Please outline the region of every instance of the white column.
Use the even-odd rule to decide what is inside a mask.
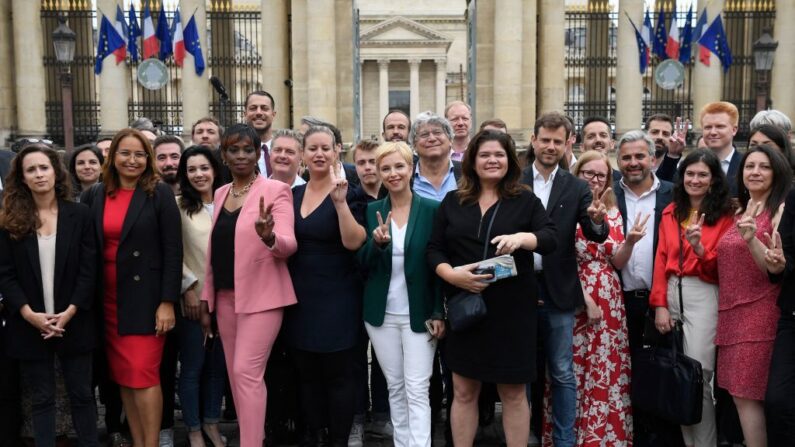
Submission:
[[[781,111],[790,117],[795,119],[795,89],[791,83],[795,77],[795,60],[789,52],[795,47],[795,29],[792,25],[795,21],[795,3],[790,0],[776,0],[776,15],[774,27],[774,37],[779,43],[776,53],[772,71],[771,98],[773,108]]]
[[[381,59],[377,61],[379,69],[379,120],[383,119],[389,111],[389,75],[388,70],[389,64],[389,60],[385,59]]]
[[[701,124],[698,119],[701,109],[708,103],[721,100],[722,90],[723,71],[719,58],[710,52],[710,66],[708,67],[697,61],[695,63],[694,78],[692,82],[693,115],[692,120],[693,127],[699,130],[698,134],[700,134]],[[710,22],[714,19],[716,13],[723,11],[725,0],[698,0],[698,10],[700,11],[706,6],[708,6],[708,15]],[[696,54],[696,59],[698,59],[698,51],[697,46],[693,45],[693,50]]]
[[[419,112],[420,91],[419,82],[419,67],[422,60],[416,59],[409,59],[408,61],[410,69],[410,116],[415,117]]]
[[[566,94],[564,77],[565,67],[565,6],[563,1],[557,0],[540,0],[538,40],[538,63],[539,67],[538,92],[538,114],[553,111],[563,111]],[[501,27],[499,23],[495,22],[495,27]]]
[[[110,55],[104,59],[102,71],[99,77],[100,89],[100,116],[101,134],[110,136],[129,125],[128,107],[130,82],[129,69],[125,61],[117,65],[114,56]],[[120,4],[115,0],[97,0],[97,8],[110,14],[116,10],[116,5]],[[203,48],[206,56],[206,47]]]
[[[496,3],[495,14],[494,41],[494,84],[493,88],[494,110],[494,115],[504,120],[509,129],[517,129],[521,124],[522,72],[516,68],[522,67],[522,51],[523,23],[522,0],[500,0]]]
[[[335,122],[337,117],[336,61],[335,4],[334,0],[312,0],[311,9],[307,16],[307,47],[311,49],[311,55],[308,59],[312,65],[308,70],[308,107],[310,115]]]
[[[445,58],[438,58],[434,60],[436,65],[436,75],[435,96],[436,112],[439,116],[443,115],[446,104],[446,85],[447,73],[446,64],[447,62]]]
[[[12,14],[14,45],[14,67],[16,75],[17,137],[24,137],[29,136],[40,137],[46,134],[46,118],[45,109],[46,95],[45,72],[43,64],[43,50],[42,21],[40,17],[41,2],[26,0],[12,0]],[[48,39],[48,46],[53,44]],[[111,55],[108,60],[114,59]]]
[[[210,87],[207,78],[207,66],[201,76],[197,75],[193,56],[187,52],[183,63],[181,87],[183,102],[183,136],[187,142],[191,139],[190,133],[193,123],[209,114]],[[195,21],[198,27],[200,44],[206,65],[209,59],[206,35],[206,13],[204,0],[181,0],[181,11],[191,12],[195,10]],[[183,19],[183,27],[191,17],[187,15]]]
[[[284,128],[289,126],[288,122],[290,109],[288,88],[285,83],[289,76],[288,65],[289,58],[288,54],[287,2],[280,0],[261,0],[262,26],[267,32],[262,33],[261,44],[264,54],[262,58],[263,88],[274,96],[277,113],[273,124],[273,128]]]
[[[642,99],[643,81],[639,69],[639,58],[634,30],[627,16],[631,17],[635,23],[642,23],[643,6],[641,2],[624,2],[619,2],[617,46],[616,91],[616,132],[618,137],[629,130],[640,128],[642,119]]]

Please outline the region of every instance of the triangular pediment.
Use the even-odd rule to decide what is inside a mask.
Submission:
[[[402,42],[451,42],[450,38],[427,26],[401,16],[396,16],[372,26],[366,29],[362,30],[360,37],[363,44],[367,42],[371,43]]]

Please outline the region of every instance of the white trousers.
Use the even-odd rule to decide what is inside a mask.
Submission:
[[[679,278],[671,276],[668,281],[667,297],[669,310],[673,319],[683,321],[683,347],[685,355],[701,362],[704,382],[702,419],[700,423],[689,426],[682,426],[683,437],[686,445],[699,447],[704,446],[714,447],[717,443],[714,397],[712,380],[714,373],[716,348],[714,342],[716,334],[718,315],[718,286],[704,282],[696,277],[684,277],[682,284],[682,298],[684,309],[684,319],[680,318],[682,314],[679,304],[678,285]]]
[[[383,325],[379,327],[373,326],[365,322],[365,326],[388,386],[391,420],[394,428],[393,441],[395,447],[431,447],[431,411],[429,401],[429,388],[436,343],[427,332],[416,333],[411,330],[409,316],[386,314]]]

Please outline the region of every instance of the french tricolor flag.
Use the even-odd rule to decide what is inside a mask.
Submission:
[[[175,12],[171,27],[173,55],[176,66],[182,67],[186,52],[185,49],[185,44],[183,35],[183,31],[179,9],[178,8]]]
[[[143,28],[143,59],[147,59],[158,55],[159,45],[155,32],[155,28],[152,19],[149,2],[147,1],[144,11]]]
[[[126,58],[126,50],[128,31],[128,27],[126,22],[124,18],[124,15],[119,5],[117,5],[116,15],[115,20],[114,27],[126,44],[113,52],[115,56],[117,65]]]
[[[674,7],[668,35],[665,50],[668,57],[672,59],[678,59],[680,50],[680,43],[679,28],[677,22],[676,15],[676,11]]]

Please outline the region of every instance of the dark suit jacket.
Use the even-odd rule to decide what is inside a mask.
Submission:
[[[2,207],[2,203],[3,193],[6,183],[6,178],[9,174],[11,162],[16,154],[10,151],[4,150],[0,150],[0,178],[2,178],[3,190],[0,190],[0,207]]]
[[[783,250],[786,260],[785,269],[780,275],[770,275],[771,282],[781,282],[782,286],[780,294],[778,298],[778,304],[783,314],[794,315],[795,311],[795,230],[795,197],[795,190],[791,190],[786,200],[784,209],[778,229],[781,237]]]
[[[609,232],[609,226],[604,224],[599,232],[595,232],[587,210],[592,201],[592,195],[587,183],[562,169],[558,169],[553,182],[546,210],[550,220],[554,222],[557,233],[557,247],[553,253],[543,256],[543,264],[544,280],[553,305],[562,311],[572,311],[585,302],[578,276],[575,247],[576,225],[580,224],[587,239],[597,242],[605,241]],[[533,187],[533,166],[532,164],[523,171],[522,183]]]
[[[726,174],[730,195],[732,198],[736,198],[738,194],[738,182],[737,177],[739,170],[742,155],[735,147],[735,151],[730,161],[729,168]],[[661,180],[667,180],[674,184],[678,182],[678,175],[677,166],[680,159],[671,159],[666,156],[656,173],[657,177]]]
[[[663,157],[655,173],[658,179],[663,180],[668,182],[672,182],[676,174],[677,168],[679,161],[683,158],[675,158],[669,157],[666,152],[662,157]]]
[[[729,188],[731,198],[736,198],[738,195],[738,174],[740,170],[740,162],[743,155],[735,147],[735,151],[730,161],[729,168],[726,175]]]
[[[656,253],[658,238],[658,230],[661,219],[662,212],[665,208],[672,200],[673,184],[669,182],[660,179],[660,185],[656,192],[654,218],[651,222],[651,228],[653,231],[653,253]],[[616,181],[613,186],[613,190],[615,194],[618,206],[623,222],[623,231],[626,236],[627,233],[627,223],[628,219],[626,201],[626,195],[624,190],[621,186],[619,181]],[[647,222],[647,228],[649,227]]]
[[[116,257],[117,295],[117,316],[119,335],[155,334],[155,312],[162,301],[175,302],[180,298],[183,253],[180,216],[176,201],[170,187],[161,182],[157,184],[154,193],[150,196],[139,186],[134,193],[125,218]],[[103,220],[104,216],[105,192],[104,183],[98,183],[83,193],[81,201],[91,208],[95,223],[98,253],[96,261],[101,272],[104,264],[103,254],[104,240]],[[97,299],[100,304],[104,298],[101,274],[99,274]]]
[[[92,309],[94,301],[96,274],[94,229],[90,211],[87,207],[74,202],[58,201],[59,214],[56,231],[55,273],[53,278],[54,306],[55,313],[60,313],[73,303],[77,308],[77,312],[67,325],[63,337],[43,340],[39,332],[21,316],[20,309],[27,304],[34,312],[45,312],[37,236],[32,234],[18,240],[12,239],[6,230],[0,230],[0,292],[4,296],[9,315],[7,323],[8,335],[7,351],[10,356],[27,360],[44,359],[53,352],[67,355],[92,351],[95,345],[95,339]]]

